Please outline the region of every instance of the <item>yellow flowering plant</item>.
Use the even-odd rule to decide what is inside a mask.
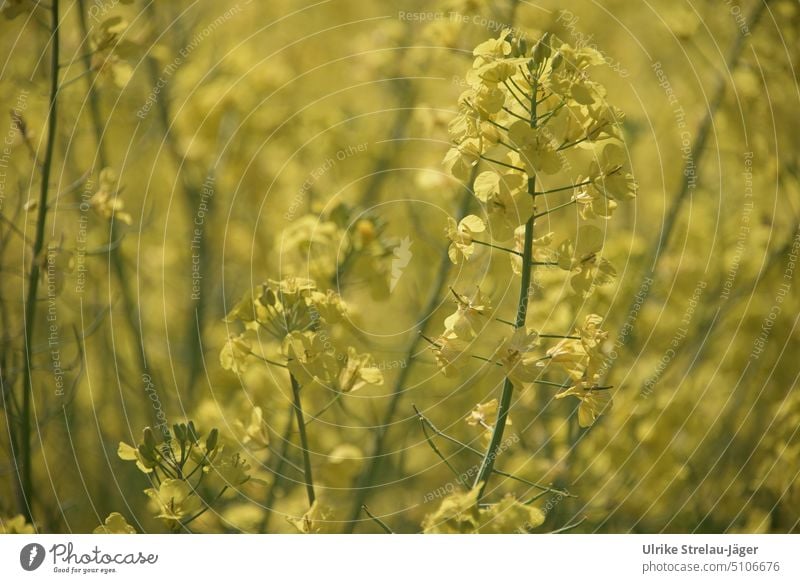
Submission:
[[[173,532],[190,529],[191,524],[221,500],[230,489],[236,490],[251,479],[249,465],[239,453],[228,454],[220,440],[219,429],[213,429],[203,438],[192,422],[174,424],[171,432],[161,429],[163,440],[159,441],[152,428],[146,427],[143,432],[143,441],[134,446],[120,441],[117,454],[121,460],[136,462],[137,467],[150,479],[152,487],[145,490],[145,494],[149,497],[154,514]],[[121,514],[113,513],[96,532],[125,532],[128,528]],[[255,432],[251,425],[248,431]]]
[[[209,532],[287,533],[424,532],[791,532],[799,525],[797,368],[791,349],[796,341],[798,229],[795,111],[800,5],[794,0],[684,6],[662,0],[644,10],[634,2],[546,7],[515,1],[437,0],[428,6],[325,2],[295,8],[290,1],[187,3],[115,1],[7,0],[0,7],[3,53],[0,172],[0,450],[0,532]],[[621,22],[638,37],[618,33]]]
[[[472,215],[458,222],[450,218],[447,229],[452,262],[473,261],[476,244],[511,256],[513,273],[519,276],[519,299],[513,320],[497,318],[479,287],[471,299],[455,292],[458,310],[445,320],[445,333],[431,344],[442,372],[450,375],[460,359],[466,359],[475,336],[494,326],[511,326],[493,356],[483,359],[505,376],[500,397],[478,405],[467,420],[489,432],[487,448],[469,494],[459,494],[445,501],[439,511],[426,518],[426,531],[440,532],[438,524],[450,524],[446,531],[481,530],[477,506],[491,477],[509,417],[514,391],[559,389],[554,398],[573,396],[579,401],[576,419],[581,428],[591,426],[611,405],[611,387],[600,386],[600,376],[596,371],[603,363],[601,317],[591,313],[575,335],[531,328],[527,318],[532,275],[534,269],[561,269],[568,273],[573,293],[586,297],[613,279],[614,269],[601,255],[604,233],[593,222],[609,218],[617,203],[635,195],[636,183],[626,169],[621,129],[622,113],[606,104],[606,90],[588,76],[590,69],[605,62],[598,52],[589,47],[574,48],[547,34],[532,45],[507,29],[497,37],[475,47],[474,62],[466,77],[470,87],[459,97],[459,113],[449,126],[454,143],[444,162],[455,177],[464,180],[479,166],[487,169],[478,172],[471,187],[486,219]],[[575,236],[568,236],[554,249],[550,247],[562,221],[582,222]],[[582,175],[574,172],[576,161],[589,157],[588,168]],[[533,528],[542,522],[526,518]],[[551,377],[561,371],[566,374],[555,380]],[[578,210],[577,217],[566,214]]]

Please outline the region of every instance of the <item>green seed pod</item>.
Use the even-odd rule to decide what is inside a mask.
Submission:
[[[558,52],[556,52],[554,56],[552,58],[551,65],[554,70],[560,67],[563,61],[563,57],[562,53]]]
[[[519,55],[521,56],[525,56],[528,52],[528,44],[525,38],[520,38],[518,43],[519,49]]]
[[[175,437],[177,441],[183,443],[186,439],[186,432],[185,427],[181,424],[173,424],[173,432]]]
[[[143,434],[144,447],[149,451],[155,450],[156,446],[156,441],[152,429],[149,427],[145,427]]]
[[[187,429],[187,438],[193,443],[197,443],[198,439],[198,433],[194,425],[193,421],[189,421]]]
[[[219,433],[217,428],[213,428],[210,432],[206,440],[206,448],[207,452],[210,452],[217,448]]]
[[[274,293],[272,289],[266,284],[262,284],[262,290],[261,294],[259,298],[259,302],[264,306],[274,306],[276,302],[276,298]]]
[[[545,60],[550,57],[551,53],[550,42],[550,33],[545,33],[541,39],[536,44],[533,49],[532,56],[536,63],[541,63]]]

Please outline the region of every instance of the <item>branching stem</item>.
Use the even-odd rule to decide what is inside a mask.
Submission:
[[[289,374],[292,388],[294,408],[297,421],[303,459],[304,478],[309,506],[313,505],[316,499],[315,495],[311,465],[310,458],[310,453],[300,394],[301,387],[293,375]]]
[[[27,298],[24,306],[25,318],[25,364],[23,374],[23,393],[22,416],[20,426],[21,470],[18,465],[21,492],[20,510],[29,522],[32,518],[33,490],[31,455],[32,358],[33,339],[41,261],[41,253],[44,245],[45,229],[48,207],[47,203],[54,149],[56,139],[59,69],[60,37],[59,14],[59,0],[52,0],[51,8],[52,22],[50,86],[47,137],[44,157],[41,169],[42,175],[35,234],[32,249],[32,264],[29,272]]]
[[[480,488],[478,499],[482,497],[494,467],[494,463],[501,443],[509,412],[513,393],[513,384],[507,376],[503,382],[503,387],[497,414],[497,418],[490,442],[482,461],[474,485]],[[521,274],[520,292],[515,322],[515,328],[519,329],[525,326],[528,307],[528,295],[533,269],[522,269]],[[524,265],[528,265],[532,262],[535,214],[525,224],[523,251],[522,261]],[[530,99],[531,105],[530,127],[534,129],[537,125],[536,110],[537,106],[538,78],[533,83]],[[528,191],[532,196],[535,192],[535,176],[531,176],[528,181]]]

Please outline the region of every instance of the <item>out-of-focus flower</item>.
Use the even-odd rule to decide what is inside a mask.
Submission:
[[[473,234],[484,232],[486,227],[482,219],[474,215],[468,215],[457,223],[453,218],[448,218],[447,235],[451,242],[448,251],[448,255],[453,264],[459,263],[462,258],[467,261],[470,259],[475,249]]]
[[[135,534],[136,532],[135,528],[128,524],[125,518],[120,513],[112,512],[105,520],[103,524],[94,529],[93,534]]]

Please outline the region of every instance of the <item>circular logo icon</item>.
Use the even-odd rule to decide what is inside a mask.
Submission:
[[[41,566],[45,558],[45,550],[43,546],[37,543],[30,543],[23,547],[20,553],[20,563],[23,569],[27,571],[33,571]]]

